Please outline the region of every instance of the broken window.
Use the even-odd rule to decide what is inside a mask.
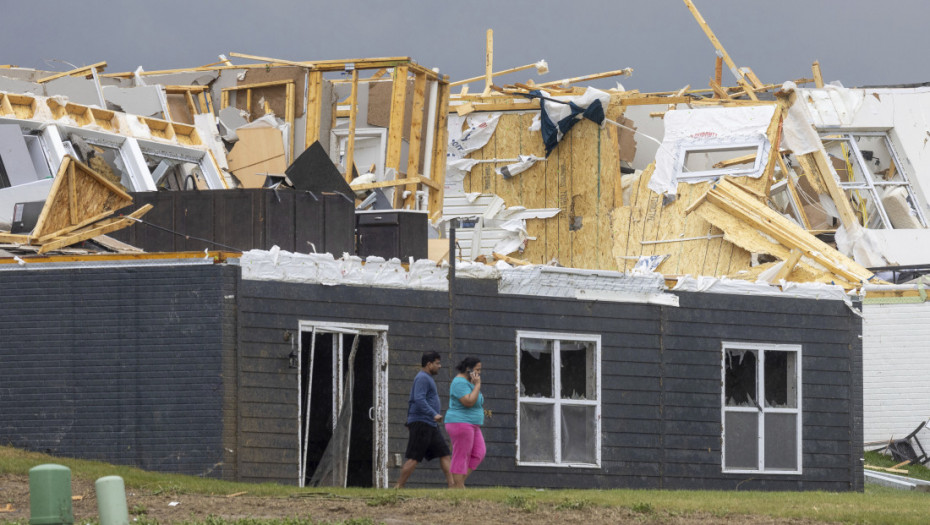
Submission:
[[[678,181],[696,181],[716,178],[725,175],[731,176],[748,175],[758,172],[761,168],[763,142],[760,140],[756,142],[739,144],[686,144],[682,145],[680,172],[678,176]]]
[[[925,228],[927,223],[914,194],[906,172],[885,132],[851,132],[847,133],[822,133],[822,142],[843,189],[862,224],[869,228],[881,229],[888,228]]]
[[[211,187],[204,174],[203,163],[204,159],[197,158],[150,144],[140,142],[141,154],[146,166],[157,189],[174,191],[181,190],[207,189]]]
[[[600,336],[572,335],[518,332],[517,340],[518,360],[518,465],[543,465],[596,467],[600,465],[600,383],[599,378]]]
[[[800,377],[800,347],[792,345],[723,344],[723,471],[729,472],[801,473]]]

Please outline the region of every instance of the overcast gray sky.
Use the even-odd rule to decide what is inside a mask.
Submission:
[[[494,29],[494,64],[496,71],[547,59],[551,72],[542,78],[523,71],[500,79],[499,84],[535,79],[545,81],[631,67],[634,76],[620,79],[625,88],[646,91],[672,91],[687,85],[704,88],[713,74],[715,51],[682,0],[604,1],[591,0],[543,1],[344,0],[340,2],[309,0],[82,0],[75,2],[44,0],[0,0],[0,63],[57,71],[71,68],[58,60],[81,66],[106,60],[108,72],[184,68],[217,61],[217,55],[236,52],[294,60],[408,56],[424,66],[437,67],[455,80],[484,74],[485,29]],[[698,8],[738,66],[750,66],[763,82],[777,82],[811,76],[811,62],[819,59],[826,81],[839,80],[846,86],[930,82],[930,58],[927,42],[930,3],[925,0],[814,0],[742,1],[694,0]],[[724,84],[735,85],[731,74],[725,72]],[[612,88],[615,80],[596,84]]]

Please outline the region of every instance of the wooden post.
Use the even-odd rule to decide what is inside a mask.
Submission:
[[[426,75],[419,71],[415,75],[414,90],[414,97],[412,107],[410,137],[408,148],[407,177],[413,177],[420,176],[420,155],[421,151],[426,89]],[[411,192],[404,204],[415,210],[417,184],[407,185],[406,190]]]
[[[444,194],[444,183],[446,163],[446,154],[448,138],[448,107],[451,89],[448,83],[440,82],[438,89],[438,101],[431,101],[432,104],[437,104],[437,116],[434,134],[433,152],[426,152],[432,155],[430,178],[437,184],[438,188],[430,192],[428,208],[429,217],[432,219],[442,214]]]
[[[491,91],[491,87],[493,83],[493,29],[488,29],[486,33],[486,61],[485,84],[485,88],[482,95],[488,95]]]
[[[819,61],[814,61],[812,65],[812,73],[814,78],[815,86],[818,88],[823,88],[824,86],[821,69],[820,66]]]
[[[345,159],[345,171],[344,175],[346,182],[351,183],[353,179],[354,165],[354,149],[357,120],[358,100],[358,70],[353,67],[351,81],[352,79],[351,92],[349,102],[350,106],[349,115],[349,131],[346,148]]]
[[[408,74],[408,65],[394,67],[392,93],[385,168],[388,169],[393,168],[396,173],[396,178],[401,178],[400,165],[400,160],[402,149],[407,78]],[[396,187],[393,202],[395,208],[400,207],[402,190]]]
[[[714,77],[715,81],[718,85],[722,85],[722,69],[723,61],[721,57],[717,56],[715,59],[715,75]]]
[[[305,117],[306,115],[306,125],[305,148],[307,148],[319,139],[320,130],[322,83],[322,71],[309,71],[307,80],[308,84]]]
[[[696,20],[704,31],[719,54],[719,55],[726,63],[735,77],[740,86],[744,88],[747,94],[752,100],[757,101],[758,99],[755,94],[752,87],[743,77],[741,73],[713,32],[709,27],[691,0],[683,0],[686,5]]]

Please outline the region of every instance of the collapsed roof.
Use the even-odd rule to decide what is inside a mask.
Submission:
[[[451,219],[459,219],[457,258],[626,271],[642,266],[669,276],[699,275],[756,281],[835,283],[849,290],[881,281],[869,268],[922,265],[930,254],[923,253],[930,172],[922,157],[928,134],[920,112],[930,104],[930,87],[848,89],[823,83],[818,62],[812,66],[813,78],[766,85],[748,68],[737,68],[695,9],[694,14],[718,50],[717,70],[708,90],[684,88],[662,93],[576,87],[592,79],[632,74],[629,68],[565,80],[494,85],[495,76],[530,69],[547,72],[545,61],[515,68],[454,83],[405,57],[299,62],[232,53],[257,64],[219,63],[185,69],[103,74],[104,62],[60,74],[5,66],[0,68],[0,221],[12,226],[20,203],[45,200],[62,165],[69,162],[99,175],[125,191],[256,188],[285,184],[300,189],[354,193],[357,207],[423,210],[441,236]],[[327,179],[312,181],[291,169],[304,151],[324,152],[330,162],[312,163],[311,173],[326,173]],[[48,233],[17,238],[12,232],[0,240],[28,244],[49,242]],[[736,87],[723,86],[723,62],[737,77]],[[484,91],[469,95],[469,83],[484,81]]]

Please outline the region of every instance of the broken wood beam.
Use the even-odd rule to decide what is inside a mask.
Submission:
[[[72,70],[55,74],[42,78],[36,81],[38,83],[44,83],[67,76],[72,76],[84,74],[84,75],[89,74],[92,69],[101,71],[106,67],[107,63],[103,61],[94,64],[73,69]]]
[[[691,0],[683,0],[690,11],[717,51],[719,56],[723,59],[740,85],[745,89],[749,97],[753,100],[758,100],[752,88],[743,76],[720,42],[717,38]]]
[[[752,154],[745,155],[738,157],[736,157],[715,163],[712,168],[722,168],[740,164],[751,163],[755,162],[756,156],[755,152]]]
[[[537,73],[541,75],[548,72],[548,66],[544,59],[538,62],[494,72],[490,75],[493,77],[521,71],[533,68],[537,68]],[[450,87],[454,87],[485,79],[488,74],[457,81],[450,83]]]
[[[519,259],[506,255],[494,252],[492,252],[492,255],[495,259],[500,260],[512,265],[517,266],[525,266],[534,264],[529,261]]]
[[[633,72],[633,69],[628,67],[623,69],[599,73],[582,76],[537,84],[537,87],[560,86],[604,78],[607,78],[615,76],[631,76]]]
[[[95,224],[90,225],[59,238],[55,238],[42,244],[38,252],[40,255],[48,252],[121,229],[131,225],[153,208],[153,204],[146,204],[127,216],[123,217],[105,219]]]
[[[823,88],[824,86],[821,69],[820,66],[819,61],[814,61],[812,64],[812,72],[815,85],[816,88]]]

